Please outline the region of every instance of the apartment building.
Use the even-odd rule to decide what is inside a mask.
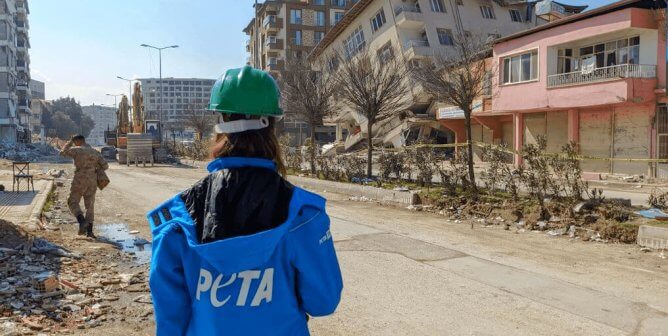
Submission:
[[[249,36],[246,49],[249,54],[247,62],[255,67],[270,72],[280,83],[280,74],[286,69],[286,62],[289,57],[300,58],[305,58],[311,51],[338,22],[342,20],[346,11],[352,7],[359,0],[274,0],[259,4],[256,9],[256,18],[252,19],[243,31]],[[296,145],[301,145],[310,133],[307,124],[286,110],[285,117],[279,126],[279,131],[291,134]],[[333,129],[324,128],[317,129],[316,136],[320,142],[328,142],[332,140]]]
[[[29,28],[28,19],[29,9],[27,0],[0,0],[0,141],[15,142],[31,142],[30,130],[31,114],[30,104],[31,100],[30,81],[30,64],[29,51],[30,45],[28,32]]]
[[[495,38],[531,28],[538,24],[538,20],[533,14],[533,5],[523,1],[506,2],[482,0],[360,0],[326,36],[310,55],[311,59],[335,68],[337,63],[333,55],[342,51],[345,57],[353,57],[360,51],[367,48],[382,57],[398,57],[410,65],[418,66],[435,55],[444,55],[452,48],[454,36],[459,33]],[[432,100],[418,87],[411,87],[412,104],[410,108],[411,116],[405,119],[393,118],[377,125],[373,131],[379,145],[401,147],[411,140],[420,137],[431,137],[440,142],[453,142],[453,134],[426,114]],[[349,133],[346,139],[339,138],[344,144],[344,149],[349,150],[361,145],[366,138],[366,127],[359,127],[366,122],[364,117],[352,111],[344,110],[336,119],[339,135],[343,134],[342,127]]]
[[[45,96],[45,83],[34,79],[31,79],[29,86],[31,91],[31,94],[32,98],[35,98],[43,100],[46,99]]]
[[[668,179],[668,164],[647,162],[648,159],[668,159],[668,113],[666,91],[666,67],[665,2],[649,0],[625,0],[582,13],[565,17],[541,26],[500,39],[494,47],[493,57],[489,60],[498,71],[494,81],[491,104],[473,112],[474,141],[508,144],[511,148],[520,149],[523,145],[535,143],[539,136],[546,138],[548,152],[559,152],[562,146],[572,141],[578,145],[579,154],[589,159],[582,160],[582,168],[590,178],[604,178],[610,174],[639,175]],[[466,135],[459,126],[464,121],[451,119],[445,113],[438,116],[440,123],[457,134],[458,139]],[[514,163],[521,164],[521,156],[515,154]]]
[[[163,78],[162,83],[162,102],[160,98],[160,78],[146,78],[137,80],[141,83],[144,107],[144,112],[147,119],[159,119],[158,116],[161,110],[163,123],[177,123],[183,121],[189,109],[200,110],[206,108],[209,101],[211,90],[215,82],[215,79],[193,78]]]
[[[104,132],[106,131],[115,130],[117,126],[117,108],[102,106],[93,104],[89,106],[82,106],[82,112],[90,117],[94,121],[95,125],[86,139],[88,143],[94,146],[100,146],[105,145],[105,139]]]
[[[51,113],[51,102],[46,100],[37,98],[34,95],[31,101],[31,114],[32,112],[31,121],[31,131],[33,138],[38,137],[44,138],[45,134],[44,126],[42,122],[42,116],[46,113]]]

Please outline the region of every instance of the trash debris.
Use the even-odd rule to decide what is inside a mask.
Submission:
[[[651,208],[651,209],[639,211],[635,213],[645,218],[661,220],[668,220],[668,214],[659,209],[655,208]]]

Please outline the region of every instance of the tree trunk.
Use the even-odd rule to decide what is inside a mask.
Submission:
[[[469,179],[470,187],[472,191],[477,192],[477,185],[475,179],[474,165],[473,158],[472,130],[471,119],[471,112],[466,110],[465,115],[465,120],[467,135],[467,146],[468,152],[467,156],[468,158],[467,162],[468,166]]]
[[[310,142],[311,144],[309,150],[309,154],[310,166],[312,175],[316,176],[316,168],[315,164],[316,154],[315,133],[315,124],[311,124],[313,125],[310,125]]]
[[[373,123],[369,120],[367,120],[367,146],[368,150],[367,157],[367,178],[372,178],[372,154],[373,150],[372,135],[372,129]]]

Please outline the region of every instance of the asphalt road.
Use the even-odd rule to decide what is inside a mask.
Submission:
[[[637,246],[591,243],[565,238],[551,238],[542,233],[504,231],[501,227],[485,228],[464,223],[448,222],[444,217],[362,202],[354,202],[341,195],[326,194],[334,239],[344,276],[345,290],[338,311],[331,317],[312,319],[310,325],[314,335],[637,335],[668,335],[668,260],[660,258],[658,253],[643,253]],[[143,216],[149,210],[204,176],[204,170],[172,167],[137,168],[113,165],[109,173],[112,184],[97,196],[98,223],[125,222],[149,238],[148,226]]]

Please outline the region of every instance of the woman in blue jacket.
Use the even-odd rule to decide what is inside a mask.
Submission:
[[[274,78],[262,71],[245,67],[228,71],[212,88],[209,109],[222,114],[222,122],[215,127],[217,138],[212,150],[213,161],[208,165],[209,175],[184,192],[177,195],[148,214],[153,236],[153,255],[150,274],[150,286],[154,304],[158,335],[308,335],[307,316],[323,316],[334,312],[340,300],[342,281],[323,198],[292,185],[283,178],[285,170],[278,142],[274,133],[274,122],[283,115],[279,105],[280,94]]]

